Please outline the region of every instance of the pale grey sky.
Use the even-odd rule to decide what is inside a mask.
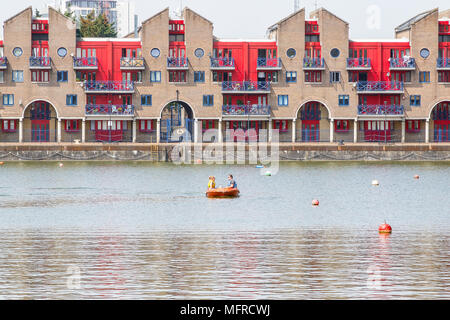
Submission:
[[[293,12],[294,8],[294,0],[149,0],[134,0],[140,22],[169,6],[173,11],[180,6],[180,2],[189,7],[214,23],[214,34],[220,38],[264,38],[267,28]],[[314,9],[317,1],[317,7],[324,7],[346,21],[350,23],[350,35],[352,39],[369,38],[392,38],[394,28],[415,15],[421,12],[437,7],[443,10],[450,9],[450,2],[446,0],[429,0],[425,1],[411,0],[316,0],[300,0],[300,7],[306,7],[308,13]],[[45,3],[53,3],[53,0],[15,0],[2,7],[0,18],[2,22],[30,5],[34,8],[42,9]]]

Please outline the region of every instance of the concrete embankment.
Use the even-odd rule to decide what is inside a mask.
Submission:
[[[259,160],[272,161],[278,158],[281,161],[450,161],[450,143],[434,144],[371,144],[363,143],[342,145],[329,143],[323,144],[304,144],[280,143],[278,151],[265,144],[257,144],[258,156],[254,153],[255,148],[248,145],[226,144],[221,145],[213,144],[192,144],[188,145],[170,144],[145,144],[121,143],[113,144],[91,143],[84,144],[66,143],[29,143],[17,144],[1,143],[0,148],[0,161],[130,161],[144,161],[169,162],[181,159],[185,162],[196,163],[203,161],[213,160],[216,162],[220,159],[231,161],[249,161],[254,162],[256,157]]]

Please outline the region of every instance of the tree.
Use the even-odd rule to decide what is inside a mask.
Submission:
[[[95,12],[91,11],[85,18],[81,17],[80,20],[80,31],[81,37],[101,38],[105,37],[106,38],[115,38],[117,35],[114,25],[114,23],[110,23],[107,18],[105,14],[101,14],[95,17]]]
[[[68,17],[68,18],[72,19],[73,22],[77,21],[76,20],[76,16],[75,18],[73,11],[71,10],[71,6],[69,3],[68,5],[65,12],[64,11],[64,16]]]
[[[39,10],[37,9],[35,9],[35,17],[38,18],[42,17],[42,15],[41,15]]]

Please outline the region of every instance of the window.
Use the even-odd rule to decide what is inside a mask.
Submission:
[[[276,120],[274,121],[273,122],[273,129],[278,129],[280,133],[281,132],[287,132],[288,130],[288,120]]]
[[[23,54],[23,50],[19,47],[17,47],[13,49],[13,55],[17,57],[19,57]]]
[[[203,71],[195,71],[194,74],[194,82],[205,82],[205,72]]]
[[[348,132],[349,130],[349,120],[336,120],[335,123],[335,131],[338,132]]]
[[[13,70],[12,73],[12,81],[15,82],[22,82],[24,81],[23,76],[23,71],[17,70]]]
[[[150,71],[150,82],[161,82],[161,71]]]
[[[170,71],[169,74],[169,82],[174,83],[182,83],[187,82],[187,78],[186,73],[185,71]]]
[[[441,83],[450,83],[450,71],[438,71],[438,82]]]
[[[305,42],[320,42],[320,38],[319,35],[305,35]]]
[[[294,83],[297,82],[297,72],[295,71],[287,71],[286,74],[286,82],[290,83]]]
[[[430,72],[419,72],[419,82],[422,83],[429,83],[430,81]]]
[[[275,72],[268,72],[267,75],[267,81],[274,83],[278,83],[278,71],[273,71]]]
[[[14,105],[14,94],[3,94],[3,105],[6,106],[10,106]]]
[[[142,71],[138,71],[136,72],[123,72],[122,75],[122,81],[135,82],[142,83]]]
[[[40,82],[45,83],[49,82],[49,71],[36,70],[32,70],[34,71],[31,71],[31,81],[34,82]]]
[[[57,54],[61,57],[65,57],[67,54],[67,49],[62,47],[57,50]]]
[[[65,120],[65,131],[68,132],[76,132],[80,130],[79,127],[79,121],[77,120]]]
[[[318,83],[322,82],[322,72],[320,71],[305,71],[305,82],[308,83]]]
[[[421,104],[421,96],[419,95],[411,95],[410,98],[410,105],[413,106],[420,106]]]
[[[0,83],[4,83],[4,71],[2,71],[4,70],[0,71]]]
[[[139,128],[140,132],[152,132],[154,129],[154,120],[140,120],[139,124]]]
[[[427,59],[430,55],[430,53],[429,49],[425,48],[423,48],[422,50],[421,48],[420,55],[423,59]]]
[[[213,106],[214,104],[214,96],[212,95],[204,95],[203,98],[203,106]]]
[[[197,58],[202,58],[204,55],[204,50],[200,48],[197,48],[194,53]]]
[[[288,95],[279,95],[278,98],[278,106],[288,106],[289,100],[288,102],[289,98],[288,100]]]
[[[291,48],[287,50],[287,56],[292,59],[293,58],[296,56],[296,50],[292,48]]]
[[[349,95],[339,95],[339,106],[349,106]]]
[[[151,106],[152,104],[152,95],[141,95],[141,105],[146,106]]]
[[[151,56],[155,58],[158,58],[160,55],[160,50],[156,48],[155,48],[151,50]]]
[[[336,58],[338,58],[340,54],[340,50],[336,48],[335,48],[333,49],[332,49],[330,53],[331,57]]]
[[[406,123],[406,131],[409,132],[420,132],[420,120],[407,120]]]
[[[66,95],[66,105],[71,106],[76,106],[77,104],[77,95]]]
[[[58,71],[57,74],[57,81],[60,82],[67,82],[68,80],[68,71]]]
[[[3,120],[2,123],[2,131],[5,132],[15,132],[16,130],[16,120]]]
[[[332,72],[334,71],[330,72],[330,83],[339,83],[341,78],[340,76],[340,72]]]
[[[213,71],[212,75],[213,79],[213,82],[223,82],[232,81],[232,72],[221,72]]]

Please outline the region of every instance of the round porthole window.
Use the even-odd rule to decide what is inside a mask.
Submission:
[[[65,57],[67,54],[67,49],[62,47],[58,49],[57,52],[60,57]]]
[[[204,50],[200,48],[196,49],[194,53],[197,58],[202,58],[204,55]]]
[[[151,56],[155,58],[158,58],[160,55],[160,50],[156,48],[155,48],[151,50]]]
[[[336,48],[335,48],[333,49],[332,49],[330,53],[331,57],[335,58],[339,57],[340,53],[340,50]]]
[[[430,55],[430,53],[429,49],[425,48],[424,48],[420,51],[420,55],[423,59],[427,59]]]
[[[296,50],[292,48],[291,48],[287,50],[287,56],[290,58],[294,58],[296,55]]]
[[[23,50],[19,47],[17,47],[13,49],[13,55],[17,57],[19,57],[23,54]]]

